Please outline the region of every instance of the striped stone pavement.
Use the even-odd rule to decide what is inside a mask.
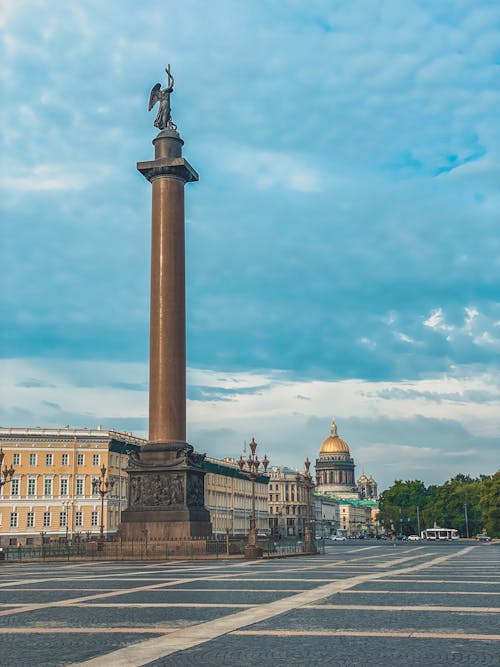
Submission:
[[[329,546],[325,555],[281,560],[135,563],[4,563],[0,565],[0,641],[9,665],[155,666],[266,665],[384,665],[388,662],[397,665],[499,664],[500,644],[500,547],[496,544],[397,544],[349,542]]]

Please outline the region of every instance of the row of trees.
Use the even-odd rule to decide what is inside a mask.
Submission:
[[[466,475],[460,474],[439,486],[433,485],[426,487],[422,481],[397,481],[381,495],[379,518],[386,531],[408,535],[418,533],[419,525],[421,530],[435,526],[457,529],[462,536],[473,536],[485,530],[492,537],[500,537],[500,471],[490,476],[481,475],[478,479]]]

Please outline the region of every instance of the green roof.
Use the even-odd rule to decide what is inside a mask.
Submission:
[[[119,440],[114,438],[110,440],[109,451],[117,453],[125,454],[129,454],[132,452],[140,453],[140,445],[130,442],[123,440]]]
[[[322,493],[314,492],[314,496],[318,497],[322,497],[334,500],[340,504],[349,504],[355,506],[377,508],[379,507],[378,501],[366,499],[344,499],[334,495]]]

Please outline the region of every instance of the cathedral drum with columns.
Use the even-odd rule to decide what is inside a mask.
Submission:
[[[333,495],[343,499],[358,499],[359,497],[357,485],[355,481],[355,465],[347,443],[337,434],[337,424],[333,421],[331,425],[331,433],[323,442],[320,449],[319,456],[316,460],[316,480],[317,484],[316,491],[323,494]]]

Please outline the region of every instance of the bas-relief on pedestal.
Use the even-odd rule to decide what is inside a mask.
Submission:
[[[192,447],[186,443],[169,443],[165,445],[146,445],[141,454],[130,457],[127,470],[129,477],[129,500],[128,509],[123,512],[120,532],[123,539],[140,539],[146,527],[149,539],[160,539],[202,537],[210,534],[210,516],[204,505],[204,476],[203,461],[205,456],[194,452]],[[174,449],[175,445],[181,448]]]
[[[155,160],[137,163],[137,168],[152,185],[151,306],[150,331],[149,438],[148,444],[142,447],[140,454],[130,459],[127,471],[129,476],[129,507],[122,514],[120,533],[123,540],[141,539],[147,529],[148,539],[161,539],[203,537],[211,534],[210,516],[204,505],[204,455],[197,454],[186,440],[186,363],[185,340],[185,248],[184,187],[186,183],[198,180],[198,174],[182,156],[183,142],[172,119],[170,100],[174,82],[169,65],[166,69],[168,80],[167,87],[162,91],[160,83],[154,86],[150,94],[149,111],[158,101],[160,106],[154,124],[160,131],[153,141],[155,149]]]

